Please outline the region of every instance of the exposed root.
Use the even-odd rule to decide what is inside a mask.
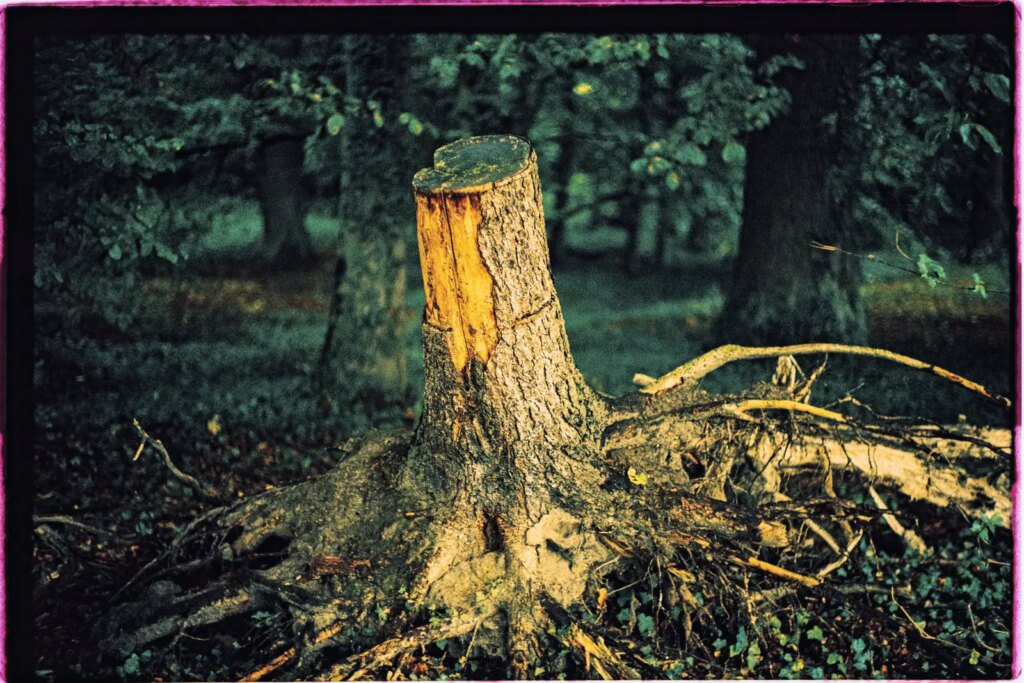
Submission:
[[[691,406],[642,422],[611,411],[615,420],[602,434],[603,447],[586,466],[587,479],[574,480],[554,471],[531,472],[519,485],[522,508],[500,507],[501,501],[457,491],[409,478],[405,465],[411,437],[407,434],[377,436],[349,445],[346,458],[332,474],[214,510],[192,524],[124,589],[149,583],[140,600],[114,609],[107,633],[128,634],[104,645],[117,656],[151,646],[166,653],[192,633],[265,609],[288,615],[292,634],[278,633],[273,645],[242,673],[247,681],[302,675],[337,680],[373,677],[390,663],[438,641],[468,637],[453,651],[463,665],[470,656],[503,657],[510,677],[529,678],[559,668],[551,637],[578,655],[586,672],[607,679],[660,675],[651,663],[589,617],[584,601],[597,594],[597,613],[605,613],[610,591],[597,591],[607,573],[637,569],[661,578],[656,600],[646,611],[658,615],[678,606],[680,642],[703,648],[697,629],[714,623],[695,591],[744,616],[794,591],[841,595],[851,590],[834,582],[835,572],[850,560],[865,532],[860,527],[880,517],[914,548],[917,537],[892,516],[871,484],[888,485],[914,499],[1009,517],[1009,497],[997,486],[957,465],[999,462],[1009,437],[1001,431],[936,436],[935,430],[895,437],[867,429],[841,414],[805,403],[812,378],[799,382],[796,369],[786,365],[779,377],[790,397],[779,397],[777,388],[747,396],[708,401],[694,393]],[[876,501],[877,509],[841,499],[833,486],[833,470],[856,474]],[[748,585],[774,582],[782,584],[751,593]],[[605,480],[601,487],[590,485],[595,471]],[[357,637],[345,626],[354,622],[363,628]],[[637,606],[627,605],[631,628]]]
[[[693,386],[697,381],[727,364],[737,361],[809,354],[844,354],[877,358],[929,372],[961,386],[1005,407],[1011,407],[1011,401],[1007,398],[990,392],[983,386],[945,369],[908,356],[877,348],[839,344],[816,343],[774,347],[745,347],[737,345],[725,345],[708,352],[643,386],[642,392],[648,394],[660,394],[680,385]]]
[[[351,656],[331,667],[325,678],[332,681],[354,680],[367,676],[399,656],[442,639],[455,638],[470,633],[484,620],[494,613],[490,611],[482,613],[469,612],[452,618],[441,624],[430,624],[416,628],[400,636],[387,639],[365,651]]]

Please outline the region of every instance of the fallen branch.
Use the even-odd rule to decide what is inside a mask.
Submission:
[[[836,570],[846,563],[854,550],[860,541],[863,535],[863,531],[858,531],[850,540],[846,548],[837,559],[824,567],[816,573],[816,579],[823,580],[829,574]]]
[[[151,445],[160,455],[165,465],[175,478],[185,483],[201,497],[212,502],[220,502],[219,497],[213,488],[202,483],[194,477],[183,472],[175,466],[166,448],[159,439],[154,439],[144,430],[137,419],[133,419],[133,424],[139,435],[141,441],[132,461],[135,461],[139,458],[146,445]]]
[[[1008,398],[990,392],[981,385],[943,368],[911,357],[878,348],[828,343],[814,343],[775,347],[747,347],[736,345],[721,346],[673,370],[641,388],[640,392],[648,394],[659,394],[681,384],[692,385],[712,372],[734,361],[760,359],[791,355],[812,354],[841,354],[863,356],[882,359],[913,368],[929,372],[970,390],[1006,407],[1011,407],[1011,402]]]

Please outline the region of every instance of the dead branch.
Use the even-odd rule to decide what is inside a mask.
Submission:
[[[872,347],[824,343],[814,343],[775,347],[747,347],[736,345],[721,346],[690,361],[641,388],[643,394],[660,394],[678,385],[692,386],[699,380],[727,364],[741,360],[748,360],[807,354],[843,354],[879,358],[920,370],[929,372],[961,386],[1005,407],[1011,407],[1011,402],[1008,398],[990,392],[981,385],[943,368],[908,356]]]
[[[62,515],[51,515],[49,516],[33,516],[33,525],[37,526],[45,524],[61,524],[81,529],[90,533],[105,536],[111,538],[119,538],[116,533],[80,522],[68,516]]]
[[[201,497],[212,502],[219,502],[219,497],[213,488],[202,483],[194,477],[183,472],[174,464],[166,448],[159,439],[154,439],[144,430],[137,419],[133,419],[133,424],[139,435],[141,442],[134,456],[133,461],[138,459],[146,445],[150,445],[158,452],[167,468],[176,479],[185,483]]]
[[[609,647],[602,636],[594,637],[578,624],[572,624],[568,635],[562,640],[565,644],[583,653],[585,668],[588,673],[593,669],[603,680],[622,679],[635,679],[639,678],[636,671],[622,661],[622,657]]]

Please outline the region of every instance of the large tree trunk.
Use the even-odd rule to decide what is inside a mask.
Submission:
[[[603,677],[654,678],[662,674],[642,658],[633,657],[593,624],[599,587],[608,572],[632,567],[641,576],[656,570],[668,604],[699,620],[699,606],[685,583],[707,586],[732,613],[750,610],[745,575],[726,579],[728,569],[762,572],[815,588],[845,559],[818,562],[791,539],[808,520],[824,538],[849,530],[850,506],[831,491],[831,475],[820,486],[779,472],[782,467],[814,468],[818,462],[898,485],[913,477],[906,494],[973,511],[1008,511],[1008,497],[974,473],[931,478],[933,448],[950,458],[971,455],[973,464],[998,461],[1006,432],[994,435],[1001,447],[988,447],[981,435],[872,429],[805,402],[812,382],[760,388],[749,397],[710,397],[695,387],[699,378],[731,361],[767,356],[844,351],[887,358],[932,372],[1001,402],[976,385],[934,366],[860,347],[753,349],[726,347],[700,357],[621,400],[610,399],[588,388],[573,362],[549,266],[535,155],[526,141],[506,135],[465,139],[437,150],[433,166],[415,176],[418,235],[426,298],[423,326],[425,382],[423,416],[414,434],[373,435],[345,444],[338,469],[326,476],[213,511],[189,527],[127,590],[147,578],[150,587],[134,602],[118,607],[102,630],[105,648],[121,657],[161,639],[178,647],[183,634],[260,610],[287,610],[296,636],[265,651],[268,663],[244,679],[273,677],[346,679],[379,676],[387,663],[441,639],[468,639],[447,645],[449,653],[503,658],[513,678],[566,671],[557,654],[567,648]],[[800,558],[817,573],[806,575],[777,566]],[[773,411],[786,415],[785,432],[770,420]],[[897,467],[877,467],[876,448]],[[188,592],[199,574],[208,582],[203,591]],[[858,439],[850,458],[839,444]],[[851,550],[856,544],[852,531],[842,542]],[[796,498],[811,499],[804,507],[787,504]]]
[[[811,242],[850,248],[851,235],[847,234],[840,216],[836,216],[829,188],[830,167],[837,161],[837,138],[825,118],[840,111],[842,84],[850,82],[850,68],[855,65],[857,38],[853,36],[826,38],[818,36],[768,36],[753,41],[761,61],[780,54],[792,54],[804,62],[803,70],[785,69],[776,81],[790,92],[791,108],[762,130],[754,133],[748,139],[742,227],[732,286],[723,315],[720,335],[732,341],[758,343],[790,343],[798,341],[834,341],[861,342],[867,335],[859,289],[862,279],[859,261],[811,248]]]
[[[289,268],[305,265],[313,253],[311,243],[304,223],[307,210],[307,203],[301,184],[304,154],[303,137],[279,137],[261,141],[257,157],[257,169],[258,191],[263,221],[263,256],[272,267]]]

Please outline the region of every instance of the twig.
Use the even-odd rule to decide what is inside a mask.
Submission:
[[[965,652],[971,652],[971,649],[957,644],[945,639],[930,634],[922,627],[896,599],[894,588],[890,587],[890,597],[892,601],[900,610],[911,623],[922,638],[942,643]]]
[[[836,245],[823,244],[813,240],[808,246],[822,251],[833,252],[878,263],[891,269],[904,272],[916,276],[922,276],[920,271],[893,263],[879,257],[871,252],[866,254],[854,252],[844,249]],[[935,283],[951,288],[968,292],[975,292],[975,287],[959,285],[944,276],[934,278]],[[900,255],[908,260],[913,261],[899,246],[897,233],[896,248]],[[1008,295],[1013,292],[1005,290],[995,290],[985,289],[986,293],[991,293]]]
[[[858,531],[850,541],[845,549],[836,560],[822,568],[816,575],[819,580],[823,580],[826,576],[839,568],[846,563],[862,537],[863,531]]]
[[[723,366],[736,361],[769,358],[788,355],[815,354],[843,354],[877,358],[929,372],[970,390],[1006,407],[1013,405],[1008,398],[990,392],[981,385],[943,368],[908,356],[872,347],[827,343],[812,343],[786,346],[766,347],[747,347],[736,345],[725,345],[712,350],[663,375],[654,382],[640,389],[644,394],[660,394],[680,384],[691,385]]]
[[[79,522],[68,516],[62,515],[52,515],[48,516],[33,516],[33,525],[37,526],[45,524],[61,524],[76,527],[94,534],[102,535],[111,538],[120,538],[116,534],[104,529]]]
[[[820,579],[803,575],[753,557],[742,558],[735,556],[730,556],[728,559],[735,564],[756,569],[783,579],[795,581],[811,588],[819,586],[822,582]]]
[[[904,540],[913,550],[922,555],[928,554],[930,550],[926,544],[920,536],[911,530],[906,529],[889,510],[888,506],[886,505],[873,486],[869,486],[868,491],[878,508],[883,511],[882,517],[893,532]]]
[[[297,649],[294,646],[289,648],[259,669],[241,679],[242,682],[253,682],[262,680],[264,677],[278,669],[297,656]],[[323,644],[341,632],[343,625],[339,622],[317,633],[312,643],[314,647]]]
[[[977,624],[974,617],[972,608],[970,603],[967,604],[969,616],[971,620],[973,637],[978,644],[990,651],[995,652],[999,652],[1000,648],[990,646],[983,641],[977,633]]]
[[[141,442],[132,461],[137,460],[146,445],[151,445],[161,456],[165,465],[174,477],[185,483],[204,499],[215,502],[219,502],[219,498],[213,488],[205,485],[192,476],[185,473],[175,466],[167,450],[160,440],[152,437],[144,430],[137,419],[133,419],[133,424],[139,435]]]

